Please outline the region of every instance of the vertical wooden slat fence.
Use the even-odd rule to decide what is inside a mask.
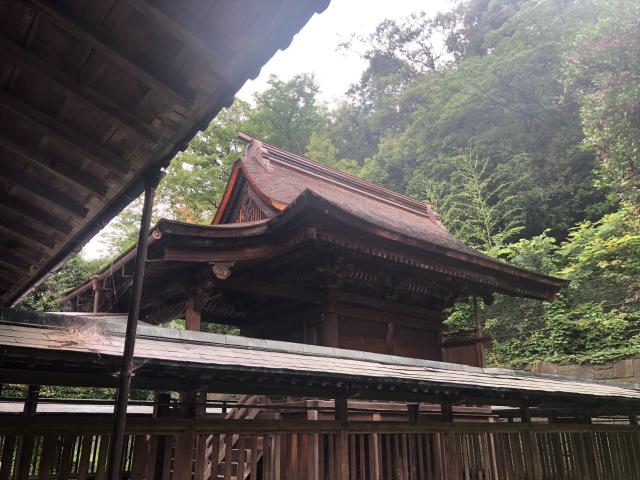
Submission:
[[[525,480],[532,479],[599,480],[640,478],[640,431],[634,428],[590,431],[559,431],[557,426],[547,431],[501,431],[494,425],[487,432],[476,426],[474,431],[462,431],[460,426],[450,432],[439,428],[432,432],[426,424],[423,431],[403,431],[397,426],[390,431],[317,431],[279,431],[230,433],[183,432],[163,435],[138,433],[126,436],[125,445],[125,477],[134,480],[152,479],[225,480],[278,480],[282,479],[321,480],[434,480],[444,479],[485,480]],[[21,435],[0,434],[0,480],[30,479],[47,480],[104,479],[109,436],[102,433],[90,433],[85,430],[78,433],[29,433],[32,441],[25,469],[18,471]],[[341,435],[346,435],[346,471],[340,463]],[[530,440],[535,442],[534,448],[530,448]]]

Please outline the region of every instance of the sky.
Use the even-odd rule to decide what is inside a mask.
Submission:
[[[358,81],[366,66],[366,62],[360,58],[356,41],[352,50],[347,51],[338,48],[339,44],[354,37],[363,37],[373,32],[376,26],[385,19],[402,19],[415,12],[425,11],[429,16],[450,9],[454,3],[450,0],[332,0],[327,9],[320,14],[315,14],[294,38],[287,49],[276,53],[265,65],[256,79],[246,82],[236,96],[242,99],[251,102],[253,94],[266,88],[270,75],[275,74],[285,81],[299,73],[313,73],[320,88],[320,99],[330,104],[335,104],[338,99],[344,95],[349,86]],[[82,252],[85,258],[97,258],[105,254],[103,233],[110,227],[108,226],[87,243]]]
[[[338,51],[339,43],[348,40],[353,36],[365,36],[374,31],[375,27],[385,19],[401,19],[415,12],[425,11],[429,16],[452,8],[453,2],[449,0],[332,0],[328,8],[320,14],[315,14],[296,36],[286,50],[277,52],[263,68],[258,78],[245,84],[237,96],[244,100],[250,101],[254,93],[263,90],[271,74],[276,74],[285,81],[299,73],[313,73],[320,87],[322,100],[333,103],[343,95],[350,85],[358,81],[362,72],[366,67],[366,63],[358,56],[357,46],[351,51]]]

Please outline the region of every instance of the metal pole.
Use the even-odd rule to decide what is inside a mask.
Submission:
[[[126,422],[126,415],[131,379],[133,371],[133,359],[138,318],[139,314],[148,242],[150,223],[156,186],[160,178],[159,174],[149,176],[145,181],[145,195],[135,260],[131,300],[128,315],[125,342],[114,414],[114,422],[109,451],[108,480],[121,480],[122,476],[124,438]]]

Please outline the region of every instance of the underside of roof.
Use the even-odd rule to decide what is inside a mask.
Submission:
[[[284,48],[312,15],[326,8],[329,0],[236,0],[232,2],[208,0],[187,0],[177,3],[171,0],[66,0],[55,2],[36,0],[0,2],[0,266],[0,304],[9,305],[81,247],[112,218],[142,192],[144,175],[168,164],[171,158],[226,105],[246,80],[257,76],[263,64],[279,49]]]
[[[524,402],[529,405],[549,404],[600,409],[601,413],[613,413],[640,406],[640,390],[632,386],[499,369],[471,367],[461,365],[302,344],[139,326],[137,333],[135,387],[164,389],[206,388],[216,392],[233,387],[235,393],[271,393],[279,385],[294,395],[315,395],[330,398],[340,391],[357,398],[406,400],[465,399],[466,404],[518,405]],[[0,347],[3,352],[3,363],[0,369],[0,382],[33,382],[38,384],[79,383],[85,385],[108,386],[113,384],[123,349],[125,326],[118,321],[9,310],[0,310]]]

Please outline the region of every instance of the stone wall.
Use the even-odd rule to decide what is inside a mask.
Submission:
[[[563,361],[557,363],[553,362],[541,361],[526,365],[523,369],[535,373],[554,374],[594,380],[602,380],[615,381],[640,384],[640,356],[635,357],[598,365],[578,365]]]

